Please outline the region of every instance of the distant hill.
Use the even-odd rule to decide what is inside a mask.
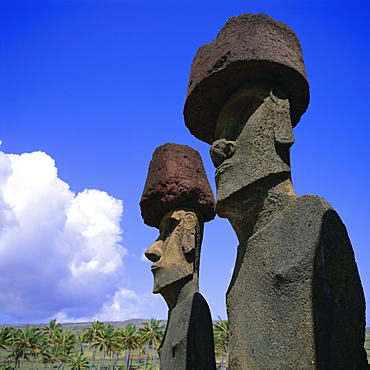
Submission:
[[[144,324],[146,322],[150,323],[151,319],[130,319],[123,321],[104,321],[104,324],[109,324],[116,328],[121,327],[125,327],[128,323],[135,325],[139,330]],[[73,332],[84,332],[89,327],[91,327],[91,322],[78,322],[74,323],[61,323],[62,328],[66,330],[70,330]],[[40,328],[43,328],[45,324],[21,324],[17,325],[0,325],[0,327],[4,326],[8,326],[17,329],[25,329],[29,325],[33,325]],[[167,320],[161,320],[161,325],[167,325]]]

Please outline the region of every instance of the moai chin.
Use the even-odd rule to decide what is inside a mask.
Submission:
[[[151,268],[154,279],[153,293],[161,293],[169,308],[167,327],[159,352],[161,369],[198,370],[216,370],[215,361],[212,319],[208,305],[200,293],[198,284],[200,253],[204,222],[214,218],[214,202],[212,192],[204,170],[202,161],[198,152],[188,146],[168,143],[157,148],[154,152],[140,204],[143,218],[146,224],[159,228],[160,235],[150,248],[144,253],[153,264]]]
[[[326,201],[314,195],[296,196],[291,182],[290,163],[290,147],[294,141],[292,129],[306,110],[309,102],[309,90],[299,40],[289,27],[265,15],[245,14],[228,20],[214,41],[201,47],[193,60],[184,111],[185,123],[194,136],[212,145],[211,156],[216,169],[216,213],[222,217],[227,217],[236,232],[239,242],[235,267],[226,297],[230,331],[230,369],[369,369],[364,349],[365,323],[365,305],[363,292],[353,252],[346,229],[338,215]]]

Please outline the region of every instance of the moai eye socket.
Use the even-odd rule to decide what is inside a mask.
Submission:
[[[223,138],[227,140],[236,140],[247,121],[264,101],[264,97],[268,95],[270,88],[256,88],[253,83],[239,88],[226,102],[221,109],[217,121],[215,129],[215,139]]]
[[[162,240],[164,240],[170,236],[175,229],[179,223],[179,220],[176,219],[171,217],[167,217],[163,225],[160,226],[160,236]]]

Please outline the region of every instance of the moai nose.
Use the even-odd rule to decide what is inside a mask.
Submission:
[[[229,141],[225,139],[219,139],[213,143],[210,149],[210,153],[212,161],[215,167],[217,167],[221,165],[225,160],[229,158],[234,154],[235,150],[235,142],[233,141]]]
[[[155,263],[156,262],[160,259],[162,255],[162,251],[161,246],[163,242],[164,241],[159,240],[155,242],[154,242],[151,247],[148,248],[145,253],[146,258]]]

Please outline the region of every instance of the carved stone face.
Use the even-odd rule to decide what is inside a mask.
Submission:
[[[294,141],[291,123],[289,102],[281,92],[267,84],[250,84],[236,91],[223,107],[219,116],[216,128],[216,137],[220,138],[214,142],[211,148],[211,156],[216,169],[217,203],[216,210],[222,217],[222,203],[228,200],[232,195],[253,183],[272,174],[290,172],[289,153],[289,148]]]
[[[194,212],[180,209],[169,211],[162,219],[160,225],[160,235],[150,248],[145,252],[146,257],[153,262],[151,269],[154,276],[154,284],[153,293],[160,293],[165,288],[194,273],[195,252],[196,244],[196,233],[197,217]]]

